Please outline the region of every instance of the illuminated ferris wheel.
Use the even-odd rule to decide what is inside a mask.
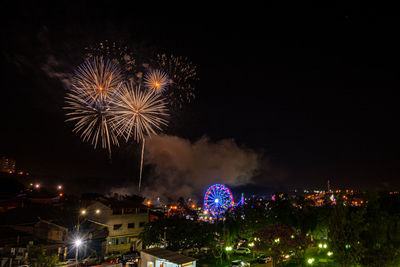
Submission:
[[[220,218],[225,212],[233,207],[234,203],[233,196],[229,188],[224,185],[220,184],[214,184],[208,188],[204,197],[204,207],[213,217]]]

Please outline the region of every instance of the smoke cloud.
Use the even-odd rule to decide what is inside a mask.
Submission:
[[[188,140],[175,136],[162,135],[153,137],[146,139],[145,160],[145,164],[153,166],[153,173],[148,177],[144,177],[146,185],[143,193],[146,197],[154,199],[158,197],[175,199],[181,196],[186,197],[194,197],[202,195],[205,190],[212,184],[219,183],[235,186],[249,184],[259,168],[260,162],[260,155],[253,151],[244,147],[239,147],[233,139],[226,139],[213,143],[207,137],[203,137],[199,140],[193,143]]]
[[[57,79],[61,82],[66,89],[68,89],[72,88],[72,82],[71,84],[72,78],[72,74],[63,72],[59,70],[62,67],[60,63],[54,56],[50,55],[47,58],[46,62],[41,68],[49,77]]]

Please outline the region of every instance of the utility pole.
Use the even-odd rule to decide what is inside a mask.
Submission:
[[[78,244],[75,244],[75,266],[78,267],[78,258],[79,248]],[[77,235],[79,239],[80,221],[79,223],[80,214],[78,214],[78,218],[77,231]]]

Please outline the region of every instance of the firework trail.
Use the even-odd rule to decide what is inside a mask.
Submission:
[[[195,96],[195,91],[194,82],[198,80],[197,70],[195,65],[189,62],[187,58],[180,57],[176,57],[172,55],[168,56],[164,54],[157,54],[155,66],[159,69],[168,74],[169,78],[169,83],[168,90],[166,90],[165,95],[168,99],[169,104],[177,107],[182,108],[183,104],[192,100]]]
[[[139,192],[141,187],[144,148],[146,136],[157,135],[157,131],[162,131],[162,127],[168,125],[167,117],[168,117],[166,102],[160,96],[149,90],[142,90],[140,86],[136,86],[132,81],[123,85],[121,89],[117,94],[111,106],[111,111],[113,115],[112,124],[118,136],[124,137],[126,142],[132,135],[137,142],[142,141],[142,145],[139,182]]]
[[[148,89],[152,91],[157,94],[162,93],[167,87],[169,83],[169,79],[167,74],[165,72],[158,70],[153,70],[149,72],[144,76],[144,86]]]
[[[123,78],[117,66],[108,60],[104,60],[101,58],[87,59],[83,64],[79,66],[75,72],[72,83],[72,87],[65,97],[67,114],[68,119],[65,121],[75,121],[75,126],[72,132],[79,133],[84,142],[90,142],[96,148],[100,140],[102,148],[107,149],[111,160],[111,144],[118,145],[117,137],[110,122],[112,115],[110,112],[110,101],[121,87],[123,82]]]

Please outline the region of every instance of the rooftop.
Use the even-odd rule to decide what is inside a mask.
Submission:
[[[164,259],[177,264],[182,264],[194,261],[197,259],[183,255],[177,252],[174,252],[166,249],[160,248],[152,248],[150,249],[146,249],[141,251],[141,252],[154,256],[158,258]]]

